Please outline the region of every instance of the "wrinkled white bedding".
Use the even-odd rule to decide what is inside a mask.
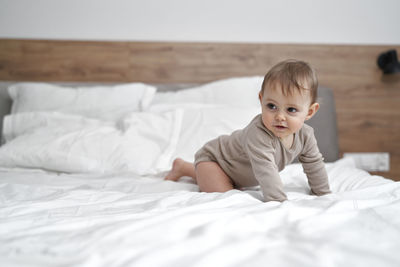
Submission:
[[[63,113],[54,111],[50,112],[41,111],[12,114],[5,117],[3,127],[3,136],[6,142],[0,149],[0,166],[7,167],[35,168],[68,173],[111,173],[123,171],[135,172],[140,175],[156,173],[170,169],[173,158],[178,156],[189,161],[193,161],[195,152],[206,142],[222,134],[227,134],[244,127],[259,113],[259,107],[247,108],[200,104],[192,104],[188,105],[154,105],[148,112],[131,112],[118,120],[114,121],[96,119],[80,115]]]
[[[7,116],[4,121],[3,135],[6,142],[0,149],[0,166],[7,167],[18,167],[44,169],[58,172],[75,173],[106,173],[120,171],[130,171],[141,175],[158,172],[170,166],[170,159],[176,147],[181,128],[181,123],[183,112],[180,108],[161,113],[137,112],[132,112],[117,122],[93,119],[87,117],[56,112],[27,112]]]
[[[281,174],[289,200],[283,203],[260,201],[261,195],[257,188],[244,191],[233,190],[226,193],[200,193],[197,186],[187,178],[177,183],[161,180],[162,175],[140,176],[130,173],[108,174],[58,174],[36,170],[0,169],[0,266],[158,266],[308,266],[352,266],[400,266],[400,184],[356,169],[351,159],[343,159],[331,164],[326,164],[333,194],[317,197],[308,194],[307,182],[300,165],[290,165]]]
[[[155,266],[217,266],[332,267],[400,266],[400,184],[357,169],[351,159],[344,159],[326,165],[333,194],[318,197],[310,195],[306,177],[300,165],[292,164],[280,172],[289,201],[264,203],[259,188],[249,188],[243,191],[235,190],[224,193],[200,193],[196,184],[187,177],[178,182],[164,181],[162,178],[176,156],[191,161],[196,150],[210,139],[243,127],[260,111],[257,98],[262,76],[238,79],[229,79],[182,91],[155,94],[155,88],[136,84],[135,89],[111,88],[76,92],[68,89],[39,84],[25,84],[13,87],[13,112],[5,118],[3,130],[4,144],[0,149],[0,267],[27,266],[31,267],[62,266],[74,267]],[[42,101],[50,96],[51,101]]]

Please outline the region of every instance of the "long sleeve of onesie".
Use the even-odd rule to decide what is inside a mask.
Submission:
[[[316,140],[314,134],[312,134],[307,136],[307,138],[305,141],[304,148],[302,153],[299,157],[299,161],[302,163],[303,169],[308,178],[308,182],[312,192],[317,195],[322,195],[326,194],[331,193],[329,186],[328,176],[325,167],[321,153],[319,151]]]
[[[253,134],[252,138],[248,138],[245,147],[246,152],[249,156],[249,158],[253,171],[254,175],[260,185],[263,195],[265,201],[283,201],[287,199],[287,197],[283,190],[283,184],[280,177],[279,172],[277,165],[275,161],[275,149],[273,144],[273,140],[266,135]]]

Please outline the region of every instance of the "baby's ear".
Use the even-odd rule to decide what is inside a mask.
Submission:
[[[320,106],[319,103],[314,103],[309,107],[308,112],[308,113],[305,120],[309,120],[310,119],[315,115],[318,110]]]
[[[263,97],[261,92],[259,92],[259,101],[262,102],[262,97]]]

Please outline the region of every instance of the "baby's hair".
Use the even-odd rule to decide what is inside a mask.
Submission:
[[[265,76],[260,93],[263,95],[266,87],[279,85],[282,90],[284,95],[292,94],[293,90],[296,89],[301,93],[304,90],[310,91],[310,94],[312,102],[310,103],[315,103],[317,99],[318,79],[315,71],[308,63],[298,60],[290,59],[281,62],[272,67]]]

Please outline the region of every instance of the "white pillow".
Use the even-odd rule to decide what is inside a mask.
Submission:
[[[215,104],[221,104],[239,107],[255,107],[259,106],[259,102],[258,95],[264,78],[260,76],[255,76],[253,77],[244,77],[225,79],[209,83],[193,88],[171,92],[157,92],[153,100],[152,104],[173,104],[192,103]]]
[[[170,159],[172,160],[177,157],[183,158],[184,160],[192,162],[194,161],[194,154],[207,142],[223,134],[229,134],[236,130],[246,127],[255,116],[261,112],[261,107],[248,107],[246,108],[214,105],[194,104],[185,106],[181,105],[178,106],[184,110],[181,129],[175,151]],[[177,105],[168,105],[153,105],[151,109],[159,112],[173,108]]]
[[[63,131],[70,130],[75,130],[79,129],[83,126],[85,127],[92,126],[94,127],[99,126],[99,127],[107,125],[115,128],[116,122],[105,121],[83,117],[82,116],[55,112],[24,112],[22,113],[13,114],[5,116],[3,122],[3,137],[5,142],[9,142],[20,135],[32,132],[38,128],[48,127],[52,128],[57,128]]]
[[[27,113],[12,115],[6,119],[12,121],[14,116],[19,123],[9,123],[15,126],[13,132],[16,136],[0,148],[0,166],[9,167],[37,168],[60,172],[77,173],[98,173],[128,171],[140,174],[153,174],[170,168],[170,159],[175,148],[180,130],[182,115],[182,110],[173,110],[162,114],[139,112],[132,113],[124,119],[118,128],[114,124],[102,121],[84,118],[80,116],[55,113],[50,114],[40,113],[34,115]],[[39,123],[30,125],[33,127],[22,127],[25,116],[25,122],[35,117]],[[51,122],[44,125],[42,121]]]
[[[72,114],[77,114],[89,117],[115,121],[131,111],[140,111],[145,109],[150,103],[156,91],[156,87],[140,83],[123,84],[110,86],[75,87],[74,88],[44,83],[17,83],[8,88],[9,95],[13,101],[11,113],[14,114],[23,112],[44,111],[55,111]]]

